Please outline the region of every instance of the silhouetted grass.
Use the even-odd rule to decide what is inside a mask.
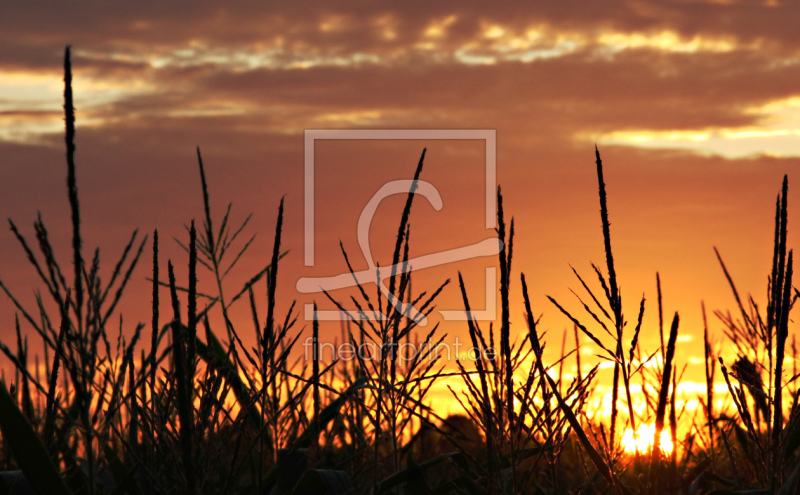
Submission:
[[[576,347],[569,349],[563,332],[559,359],[545,362],[546,335],[534,313],[525,274],[519,274],[526,327],[512,329],[514,219],[507,223],[501,190],[497,191],[501,312],[498,324],[480,325],[472,313],[467,282],[457,274],[471,342],[478,355],[474,360],[456,356],[456,371],[446,371],[436,350],[443,339],[437,325],[423,334],[419,322],[430,315],[446,281],[434,290],[412,294],[409,262],[411,209],[425,157],[423,149],[400,220],[387,285],[377,272],[378,292],[371,292],[356,279],[356,294],[345,305],[326,292],[324,296],[350,319],[341,326],[342,341],[357,346],[372,342],[380,349],[376,359],[326,360],[321,357],[316,303],[311,328],[312,355],[309,363],[296,356],[300,337],[294,303],[283,317],[276,313],[278,272],[282,256],[284,202],[280,200],[270,262],[231,293],[226,279],[255,238],[243,235],[251,216],[234,227],[230,204],[220,222],[213,218],[202,155],[197,151],[204,218],[202,228],[187,224],[188,240],[176,239],[187,253],[188,279],[184,286],[176,280],[173,260],[167,261],[167,281],[160,279],[158,231],[153,232],[149,351],[142,346],[144,324],[137,325],[131,334],[111,327],[111,319],[148,240],[133,232],[106,283],[101,282],[99,250],[91,259],[83,257],[75,157],[75,117],[72,102],[70,48],[64,59],[68,199],[71,206],[73,279],[68,280],[58,263],[41,217],[34,222],[36,242],[31,244],[12,221],[10,227],[44,288],[34,308],[25,308],[1,280],[0,285],[16,309],[15,350],[0,342],[0,351],[14,367],[14,378],[0,381],[0,432],[2,436],[0,492],[54,494],[253,494],[412,493],[416,494],[667,493],[796,493],[800,479],[800,419],[794,337],[787,349],[792,306],[800,295],[793,287],[793,254],[787,245],[788,181],[785,177],[776,205],[772,263],[764,315],[752,297],[742,299],[718,251],[717,255],[734,296],[737,316],[716,311],[736,358],[729,371],[712,340],[703,304],[705,386],[700,417],[688,418],[676,398],[684,364],[676,351],[679,318],[676,312],[664,343],[661,277],[656,273],[660,348],[643,351],[645,296],[638,301],[634,332],[625,337],[626,320],[611,242],[608,200],[599,150],[594,150],[606,269],[590,264],[597,280],[590,283],[572,269],[588,299],[573,292],[585,316],[548,296],[549,301],[572,322]],[[614,371],[607,424],[588,410],[591,399],[601,394],[596,383],[599,365],[582,371],[579,334],[585,335]],[[461,379],[461,386],[448,386],[464,414],[442,418],[427,396],[434,384],[451,375]],[[256,343],[249,347],[243,343],[241,323],[230,319],[230,308],[247,295]],[[631,452],[618,425],[631,431],[652,424],[656,430],[652,448]],[[715,405],[714,386],[717,360],[730,394],[722,408]],[[40,375],[38,354],[33,357],[23,328],[32,329],[44,347],[44,375]],[[161,287],[168,288],[172,313],[167,323],[159,321]],[[203,294],[198,287],[198,269],[211,272],[216,294]],[[398,358],[398,344],[413,341],[422,352],[407,360]],[[631,382],[638,374],[646,407],[635,410]],[[209,317],[212,310],[221,315],[227,342],[219,339]],[[266,313],[253,288],[262,279],[266,284]],[[669,454],[661,449],[662,430],[675,447]],[[576,373],[564,371],[574,351]],[[624,392],[627,408],[618,409],[619,392]],[[345,266],[356,276],[342,244]]]

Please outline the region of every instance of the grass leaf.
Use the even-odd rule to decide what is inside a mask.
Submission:
[[[36,432],[14,402],[7,389],[4,382],[0,381],[0,432],[2,432],[3,440],[8,443],[15,458],[25,476],[37,493],[52,495],[68,495],[72,493],[65,483]]]

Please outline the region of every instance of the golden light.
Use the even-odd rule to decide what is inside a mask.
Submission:
[[[628,428],[623,435],[621,444],[626,453],[632,454],[637,452],[642,453],[646,453],[650,451],[654,443],[655,431],[655,424],[645,424],[638,427],[635,434],[632,429]],[[671,454],[674,448],[670,434],[668,430],[662,430],[660,437],[660,443],[659,450],[665,454]]]

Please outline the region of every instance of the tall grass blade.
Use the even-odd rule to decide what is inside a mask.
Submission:
[[[71,211],[74,274],[74,288],[76,323],[79,330],[82,324],[83,288],[83,274],[82,241],[80,231],[80,214],[77,187],[75,164],[75,118],[73,102],[71,62],[71,47],[67,46],[65,50],[64,63],[64,104],[66,131],[65,136],[68,174],[67,183],[69,200]]]
[[[779,483],[782,469],[782,460],[780,444],[783,427],[783,364],[785,353],[785,345],[788,334],[788,325],[792,299],[791,295],[793,270],[793,253],[790,249],[786,266],[785,276],[779,277],[779,281],[786,283],[783,289],[781,310],[779,316],[774,380],[772,442],[772,453],[773,479],[775,483]],[[784,195],[786,191],[786,182],[784,182]]]
[[[28,481],[39,494],[58,495],[68,495],[72,493],[63,480],[40,439],[30,424],[16,405],[6,389],[5,383],[0,382],[0,432],[2,432],[3,440],[8,443],[18,464]]]
[[[158,239],[158,231],[154,230],[153,240],[152,279],[152,300],[151,304],[152,310],[151,335],[151,359],[155,359],[157,353],[159,333],[159,312],[160,308],[159,287]],[[156,378],[157,366],[151,364],[150,373],[150,389],[151,407],[155,406],[156,394]]]
[[[678,313],[676,311],[671,325],[662,375],[661,386],[658,399],[655,422],[655,431],[651,456],[651,484],[655,487],[658,480],[661,450],[660,441],[661,434],[664,428],[664,421],[671,382],[671,376],[673,369],[673,361],[678,333],[679,321]]]
[[[177,405],[180,424],[179,436],[182,454],[181,458],[184,470],[187,489],[191,495],[196,494],[196,482],[193,459],[193,413],[192,394],[193,384],[189,383],[188,379],[186,357],[186,331],[181,322],[174,272],[171,262],[168,262],[168,273],[173,310],[172,331],[173,344],[174,376],[177,387]]]

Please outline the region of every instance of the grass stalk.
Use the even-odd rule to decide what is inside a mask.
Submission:
[[[673,361],[678,333],[679,321],[678,313],[676,312],[673,318],[670,330],[660,388],[656,412],[655,425],[655,431],[651,456],[651,484],[654,490],[658,485],[661,451],[660,440],[661,434],[664,428],[664,422],[671,382],[671,377],[673,369]]]

